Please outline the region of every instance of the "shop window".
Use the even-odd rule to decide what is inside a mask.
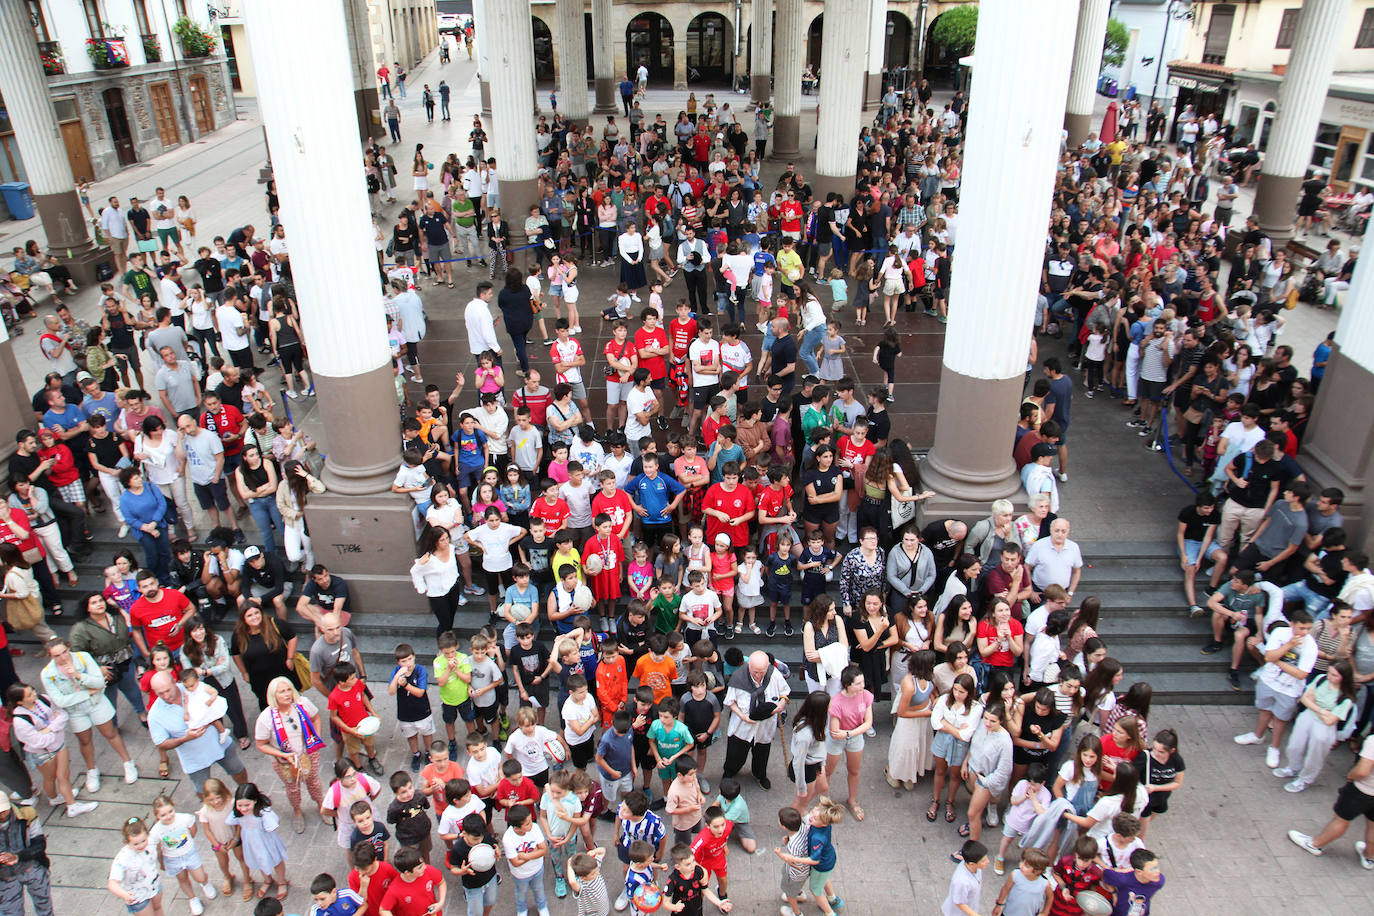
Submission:
[[[1310,162],[1312,166],[1330,170],[1333,162],[1340,135],[1340,126],[1323,122],[1319,125]]]
[[[1292,49],[1300,12],[1300,8],[1290,8],[1283,11],[1276,41],[1275,49]]]
[[[1374,48],[1374,9],[1365,9],[1355,42],[1355,48]]]
[[[1258,106],[1249,104],[1242,104],[1237,124],[1235,137],[1238,144],[1243,145],[1254,141],[1259,123],[1260,110]]]

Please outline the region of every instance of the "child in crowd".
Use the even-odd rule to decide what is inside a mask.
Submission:
[[[389,783],[394,797],[387,810],[386,821],[394,827],[398,845],[415,848],[420,854],[422,860],[428,865],[432,848],[432,830],[434,823],[429,813],[430,807],[428,798],[417,790],[410,775],[404,771],[396,771],[390,778]]]
[[[553,676],[557,666],[545,644],[537,641],[534,628],[529,621],[518,623],[515,628],[516,644],[509,654],[509,668],[520,696],[519,704],[520,708],[533,708],[537,724],[543,724],[550,698],[549,678]]]
[[[704,909],[703,899],[709,901],[724,914],[730,912],[733,904],[728,900],[722,900],[708,888],[709,872],[697,863],[691,847],[684,843],[679,843],[673,847],[671,854],[673,869],[669,874],[664,891],[664,899],[669,910],[682,916],[702,916]]]
[[[979,841],[970,839],[965,841],[959,852],[959,860],[951,877],[948,893],[941,907],[942,916],[966,916],[970,913],[977,913],[982,889],[982,873],[989,863],[987,848]]]
[[[425,668],[417,666],[414,650],[409,644],[402,643],[395,649],[396,665],[387,686],[387,693],[396,697],[398,725],[411,750],[410,768],[412,772],[419,772],[426,756],[422,749],[422,740],[433,737],[435,730],[427,693],[428,673]]]
[[[438,636],[438,653],[433,664],[434,681],[438,684],[442,708],[442,716],[447,734],[450,759],[457,757],[457,748],[455,723],[461,715],[469,735],[476,729],[475,714],[470,697],[470,687],[472,680],[472,663],[470,658],[459,650],[459,640],[455,633],[449,629]]]
[[[429,796],[437,815],[442,816],[449,804],[446,794],[446,785],[452,780],[466,777],[466,773],[462,765],[452,759],[446,741],[436,740],[430,745],[429,761],[420,771],[420,790]]]
[[[590,820],[590,816],[583,811],[580,800],[572,791],[572,771],[563,769],[553,774],[538,804],[538,826],[549,842],[549,858],[554,871],[555,894],[560,900],[567,896],[565,877],[568,862],[578,851],[579,829]]]
[[[178,813],[169,795],[161,794],[152,803],[154,822],[148,833],[149,841],[156,850],[163,870],[175,878],[194,916],[203,912],[204,907],[196,892],[197,888],[207,901],[215,899],[219,894],[210,883],[194,841],[197,830],[197,821],[194,815]]]
[[[757,850],[757,842],[752,830],[748,805],[742,794],[742,787],[736,779],[726,777],[720,781],[719,792],[716,803],[733,825],[732,835],[747,854],[754,855]]]
[[[264,875],[264,885],[259,895],[264,896],[267,883],[277,884],[276,900],[285,900],[289,892],[290,884],[285,866],[286,848],[277,831],[281,823],[271,807],[270,799],[260,791],[256,785],[250,782],[239,785],[235,793],[234,810],[226,819],[227,824],[237,827],[236,838],[243,848],[247,868],[261,871]]]
[[[498,879],[496,862],[500,857],[500,845],[481,816],[475,813],[467,816],[461,821],[459,835],[452,844],[447,856],[447,867],[449,872],[460,878],[464,895],[468,903],[469,910],[489,914],[496,905],[498,893]],[[485,844],[495,852],[494,860],[490,868],[479,871],[469,862],[472,848]]]
[[[706,673],[701,670],[692,670],[687,676],[688,691],[680,700],[681,724],[686,727],[693,739],[692,743],[698,770],[705,771],[710,746],[713,742],[721,719],[722,711],[719,699],[708,688]],[[702,788],[709,792],[709,785]]]
[[[534,822],[530,808],[523,805],[516,805],[507,812],[508,826],[502,837],[502,847],[509,866],[514,885],[515,903],[518,916],[527,916],[527,897],[532,896],[539,916],[549,916],[543,884],[544,860],[549,851],[549,844],[544,834]]]
[[[1000,890],[992,912],[994,916],[1037,916],[1051,911],[1054,898],[1054,884],[1045,873],[1050,865],[1049,857],[1040,850],[1032,848],[1023,851],[1018,867],[1007,879]]]
[[[698,782],[695,762],[689,757],[685,757],[675,765],[676,775],[670,783],[665,779],[664,795],[666,804],[665,811],[671,818],[675,843],[690,843],[701,824],[705,798]]]
[[[466,765],[466,777],[476,795],[484,802],[488,820],[492,819],[496,805],[496,794],[503,775],[501,756],[497,750],[489,746],[485,737],[478,732],[467,737],[466,746],[468,757]]]
[[[709,875],[714,875],[717,882],[717,896],[723,900],[728,899],[728,843],[735,825],[726,817],[721,807],[716,804],[706,809],[704,820],[705,825],[691,842],[691,849],[697,861]]]
[[[203,804],[197,813],[197,819],[204,827],[205,836],[210,842],[221,872],[222,880],[219,889],[225,896],[233,892],[232,864],[230,859],[231,849],[242,870],[244,886],[251,886],[251,878],[243,858],[241,847],[233,843],[233,831],[226,823],[227,816],[233,809],[233,795],[219,779],[212,777],[205,781],[201,796]]]
[[[448,847],[452,847],[461,831],[462,825],[467,817],[474,814],[485,817],[486,807],[482,799],[477,796],[467,778],[456,778],[448,781],[444,791],[446,806],[439,822],[439,830],[441,839]]]
[[[598,846],[587,853],[580,853],[571,857],[565,867],[567,887],[571,888],[578,901],[578,916],[608,916],[610,909],[610,902],[605,882],[600,872],[600,866],[606,851]],[[561,873],[558,880],[564,877]]]
[[[355,801],[367,801],[371,808],[371,800],[379,794],[380,786],[369,776],[358,771],[348,759],[342,758],[335,762],[334,769],[336,778],[326,791],[321,810],[323,817],[334,817],[338,844],[344,850],[346,857],[352,847],[351,836],[354,825],[349,812]]]
[[[332,875],[320,872],[311,882],[310,889],[313,905],[310,911],[310,916],[351,916],[355,913],[367,911],[367,901],[363,896],[349,888],[339,889]]]
[[[141,818],[134,817],[127,820],[120,828],[124,843],[111,863],[107,885],[108,890],[126,905],[130,913],[138,913],[149,907],[153,916],[163,916],[158,854],[150,839],[148,830]],[[22,896],[18,902],[22,909]]]
[[[364,684],[358,677],[356,668],[351,662],[340,662],[331,670],[337,684],[329,694],[328,708],[332,725],[343,734],[345,754],[357,770],[364,769],[360,752],[366,749],[367,759],[367,769],[375,775],[381,775],[381,766],[376,757],[375,732],[364,735],[357,727],[364,719],[376,716]]]
[[[1028,765],[1025,777],[1013,787],[1003,826],[1003,836],[993,865],[994,871],[999,876],[1005,873],[1005,854],[1012,841],[1024,835],[1036,817],[1042,815],[1052,800],[1051,791],[1045,787],[1049,769],[1045,763],[1038,761]]]
[[[180,681],[185,690],[184,701],[184,710],[185,724],[188,729],[207,727],[213,727],[218,733],[218,740],[221,745],[228,744],[233,738],[224,721],[228,706],[226,701],[216,690],[201,679],[197,670],[193,668],[186,668],[181,672]]]
[[[603,728],[610,727],[613,714],[622,706],[628,697],[628,678],[626,662],[620,651],[619,643],[614,639],[607,637],[602,640],[599,647],[600,660],[596,667],[595,679],[596,685],[596,704],[600,710],[600,723]]]
[[[397,875],[388,888],[380,903],[380,913],[441,913],[446,896],[446,885],[441,871],[425,862],[419,851],[413,847],[403,846],[395,855],[393,862]]]
[[[785,902],[780,911],[782,916],[800,916],[802,899],[810,871],[811,861],[808,857],[808,828],[800,812],[794,807],[783,807],[778,814],[779,823],[785,832],[782,845],[774,848],[774,852],[783,863],[780,887]]]
[[[349,815],[354,826],[350,838],[350,850],[357,847],[359,843],[364,843],[372,847],[377,856],[384,860],[388,858],[389,842],[392,835],[386,826],[376,820],[370,803],[366,801],[357,801],[349,808]],[[345,854],[351,858],[350,854]]]

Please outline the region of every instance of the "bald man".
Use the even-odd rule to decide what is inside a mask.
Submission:
[[[732,713],[727,732],[726,756],[723,771],[724,778],[733,778],[752,754],[751,770],[758,784],[765,790],[772,788],[766,772],[772,744],[778,733],[780,715],[785,711],[790,695],[790,689],[784,676],[767,652],[757,651],[749,656],[747,664],[733,672],[725,696],[725,705]]]
[[[161,751],[175,750],[179,764],[191,782],[197,795],[201,794],[213,766],[217,765],[239,785],[248,781],[244,765],[238,756],[233,742],[221,745],[218,730],[201,727],[188,729],[185,722],[184,689],[168,671],[155,673],[150,682],[150,690],[156,697],[148,711],[148,725],[153,742]]]
[[[366,681],[366,674],[361,652],[357,650],[356,640],[351,630],[344,626],[339,613],[331,611],[320,615],[317,625],[319,634],[309,652],[312,686],[327,699],[335,684],[332,672],[340,663],[348,662],[355,667],[360,680]]]
[[[1051,524],[1050,537],[1038,539],[1026,554],[1025,562],[1031,573],[1032,586],[1039,593],[1052,584],[1057,584],[1064,588],[1071,599],[1081,577],[1084,561],[1079,546],[1069,538],[1070,524],[1067,519],[1058,518]]]

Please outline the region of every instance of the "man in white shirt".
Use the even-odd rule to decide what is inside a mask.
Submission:
[[[1255,706],[1259,711],[1255,730],[1235,737],[1234,742],[1241,745],[1262,744],[1266,730],[1272,729],[1269,747],[1266,752],[1266,767],[1277,768],[1280,762],[1280,744],[1287,726],[1296,716],[1301,706],[1300,701],[1306,687],[1306,678],[1311,672],[1318,657],[1318,646],[1311,634],[1312,619],[1305,609],[1297,608],[1288,613],[1288,626],[1279,626],[1272,630],[1264,643],[1263,652],[1265,663],[1259,672],[1255,695]]]
[[[477,285],[475,297],[466,304],[464,315],[470,350],[474,355],[489,351],[500,354],[501,347],[497,340],[494,320],[490,306],[494,293],[494,286],[489,282],[485,281]]]
[[[118,198],[113,196],[108,199],[108,206],[100,210],[99,225],[115,258],[116,265],[115,276],[122,276],[126,270],[129,227]]]
[[[243,308],[244,304],[241,295],[232,287],[226,291],[225,302],[215,308],[215,320],[225,348],[228,352],[231,363],[241,368],[254,368],[254,363],[248,321]]]
[[[639,439],[653,434],[649,425],[653,416],[659,412],[661,405],[650,386],[650,370],[644,367],[638,367],[632,375],[632,387],[626,396],[627,419],[624,431],[631,453],[636,456],[639,454]]]
[[[283,225],[279,224],[273,230],[273,235],[269,245],[269,250],[275,260],[279,263],[286,261],[289,257],[289,251],[287,242],[285,238],[285,229]]]
[[[1070,524],[1067,519],[1058,518],[1051,524],[1050,537],[1037,539],[1025,556],[1025,563],[1031,571],[1031,581],[1036,591],[1042,591],[1052,584],[1063,587],[1071,599],[1081,576],[1083,563],[1081,551],[1077,544],[1068,538]]]
[[[178,261],[186,261],[180,233],[175,221],[175,208],[173,203],[167,199],[165,189],[158,187],[154,199],[148,202],[146,208],[152,214],[154,227],[163,253],[169,254],[169,242],[175,245]]]
[[[702,414],[713,396],[718,393],[721,369],[720,344],[712,339],[713,328],[710,318],[698,318],[698,337],[688,347],[688,361],[690,369],[692,392],[692,413],[687,431],[688,435],[693,434]]]

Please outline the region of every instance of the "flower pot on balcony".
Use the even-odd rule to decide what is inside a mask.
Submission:
[[[162,59],[162,51],[159,37],[155,34],[141,35],[142,45],[146,62],[151,63],[160,62]]]
[[[46,75],[58,75],[66,72],[63,54],[59,43],[54,41],[38,42],[41,62]]]
[[[216,47],[216,36],[211,32],[206,31],[188,17],[182,17],[173,26],[173,31],[179,39],[184,57],[189,59],[204,58],[213,54]]]
[[[129,66],[128,52],[123,38],[93,38],[87,40],[86,45],[88,56],[97,70],[108,70],[125,68]]]

